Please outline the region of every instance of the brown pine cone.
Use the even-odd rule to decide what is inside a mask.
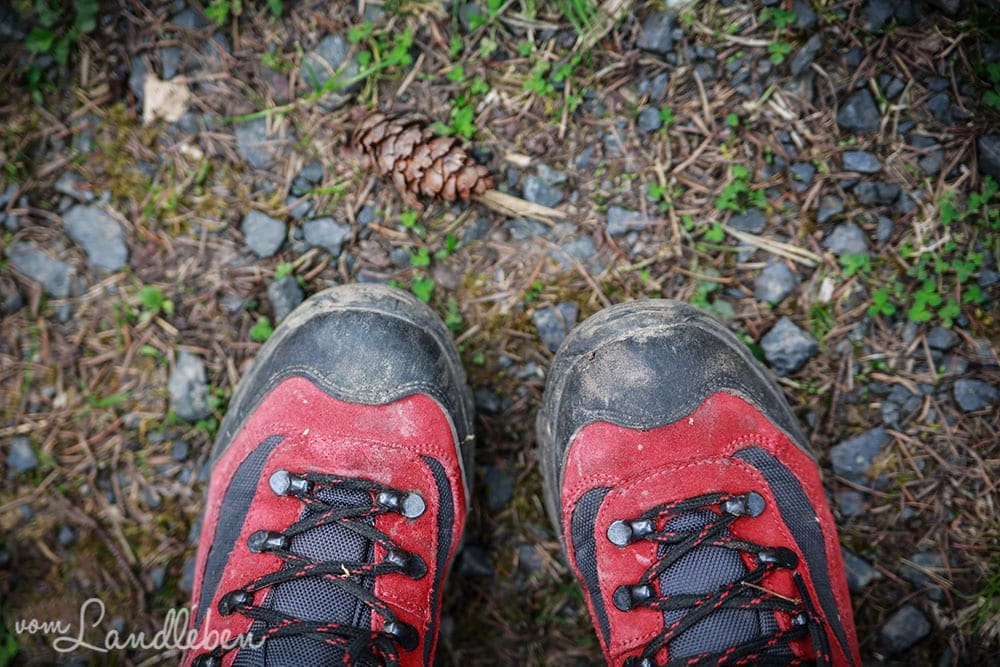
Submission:
[[[462,147],[458,137],[436,136],[428,126],[428,118],[418,113],[388,114],[375,111],[360,122],[353,136],[353,141],[381,176],[389,176],[407,203],[415,207],[421,207],[416,195],[422,195],[442,201],[452,202],[461,199],[465,201],[476,195],[481,195],[494,187],[493,178],[486,168],[476,163]]]

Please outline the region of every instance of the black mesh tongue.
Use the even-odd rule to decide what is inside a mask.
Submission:
[[[718,653],[732,646],[753,640],[764,634],[773,634],[778,628],[772,612],[735,609],[719,609],[695,624],[667,645],[670,659],[684,658],[706,653]],[[705,545],[693,549],[661,574],[659,582],[663,595],[694,594],[712,593],[745,575],[747,571],[737,550]],[[708,510],[686,513],[667,522],[667,528],[676,531],[697,531],[719,515]],[[665,625],[669,625],[686,615],[689,610],[675,610],[664,612]],[[667,547],[661,547],[660,557],[664,555]]]
[[[264,606],[301,619],[339,623],[364,628],[370,627],[370,610],[363,602],[339,589],[330,581],[315,577],[305,577],[273,586],[268,595]],[[299,667],[306,665],[343,664],[344,650],[307,637],[286,637],[265,642],[259,650],[239,650],[233,667]],[[306,531],[292,538],[290,550],[318,561],[370,561],[373,556],[373,547],[370,541],[339,525],[329,524]],[[334,487],[320,489],[315,496],[334,506],[355,506],[369,504],[372,499],[367,492]],[[373,577],[361,580],[361,585],[370,590],[373,585]],[[265,627],[257,621],[250,630],[256,634]],[[311,516],[315,513],[308,509],[303,512],[302,519]]]

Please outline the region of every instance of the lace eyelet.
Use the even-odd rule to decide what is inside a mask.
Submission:
[[[653,597],[654,593],[652,586],[639,584],[634,586],[624,585],[619,586],[615,591],[613,595],[613,603],[618,610],[626,612],[640,605],[647,600]]]
[[[218,609],[221,615],[226,616],[238,610],[238,608],[252,603],[253,599],[253,595],[243,590],[235,590],[228,593],[221,598],[218,604]]]
[[[736,516],[745,516],[753,518],[758,516],[765,510],[765,499],[759,494],[752,491],[728,500],[720,504],[722,511],[728,514]]]
[[[797,555],[792,551],[784,547],[776,547],[776,548],[764,550],[757,554],[757,561],[761,564],[773,564],[777,567],[792,569],[797,568],[799,560]]]
[[[620,547],[626,546],[633,542],[638,540],[655,531],[655,527],[653,521],[646,519],[633,521],[617,520],[609,525],[606,535],[608,540],[613,544]]]
[[[274,494],[280,496],[288,495],[299,496],[309,493],[312,489],[312,483],[306,479],[282,469],[273,472],[269,480],[269,486]]]
[[[422,497],[416,492],[401,493],[387,490],[379,493],[376,499],[379,505],[391,511],[397,512],[407,518],[416,518],[422,515],[426,508],[426,504]]]
[[[655,663],[649,658],[644,658],[637,656],[633,656],[626,659],[623,664],[623,667],[655,667]]]
[[[382,632],[389,636],[405,650],[410,651],[416,648],[419,643],[419,638],[415,629],[406,623],[398,621],[389,621],[383,625]]]
[[[208,653],[204,653],[195,658],[192,663],[192,667],[221,667],[223,661],[218,657]]]
[[[427,567],[424,561],[417,554],[412,554],[397,550],[391,550],[386,553],[385,561],[394,565],[400,568],[401,572],[414,579],[420,579],[428,572]]]
[[[278,532],[266,530],[259,530],[250,535],[247,539],[247,546],[250,551],[254,553],[270,552],[279,550],[284,551],[288,551],[290,544],[290,539],[285,535]]]

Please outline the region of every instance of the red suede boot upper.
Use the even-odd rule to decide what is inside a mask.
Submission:
[[[581,429],[568,447],[561,497],[564,535],[571,536],[573,511],[585,493],[596,488],[610,488],[599,509],[595,523],[596,559],[600,588],[611,637],[606,643],[600,627],[596,628],[609,663],[618,665],[637,652],[664,628],[663,613],[640,607],[622,613],[611,600],[617,586],[636,581],[657,557],[657,544],[640,540],[621,549],[606,538],[606,528],[615,520],[638,516],[651,507],[695,497],[709,492],[758,493],[765,499],[765,509],[759,516],[741,518],[731,525],[732,535],[765,545],[792,549],[800,559],[798,569],[813,599],[817,594],[807,561],[780,512],[774,491],[756,467],[734,455],[751,447],[763,450],[790,471],[809,499],[823,535],[823,547],[837,618],[825,620],[831,653],[828,660],[837,665],[861,664],[837,533],[815,462],[750,404],[728,393],[714,393],[695,412],[669,425],[646,431],[637,431],[598,421]],[[776,594],[794,599],[800,597],[789,570],[777,570],[763,581]],[[800,657],[814,656],[808,638],[796,641],[791,650]],[[583,578],[571,538],[566,540],[568,555],[578,577]],[[839,624],[847,641],[845,647],[829,629],[831,623]],[[597,627],[594,599],[587,590],[588,603]],[[788,618],[777,615],[779,627],[788,627]]]
[[[268,485],[273,471],[312,472],[371,480],[399,490],[418,492],[427,504],[424,514],[412,519],[393,513],[379,515],[374,526],[407,552],[419,555],[428,566],[428,574],[416,580],[398,573],[376,577],[373,593],[391,607],[401,620],[415,627],[421,639],[416,650],[399,652],[403,665],[426,664],[433,656],[435,646],[425,644],[426,630],[436,623],[441,601],[436,589],[444,573],[439,566],[442,557],[445,571],[455,553],[465,521],[466,501],[453,426],[438,403],[425,395],[412,395],[386,405],[372,406],[357,405],[334,399],[304,378],[290,378],[274,389],[254,412],[213,468],[195,574],[193,620],[200,606],[205,606],[204,620],[197,629],[200,643],[205,641],[211,631],[240,635],[250,629],[251,619],[237,612],[224,617],[217,612],[220,597],[251,580],[281,568],[281,559],[272,554],[250,552],[246,539],[257,530],[281,531],[298,519],[304,508],[296,497],[276,495]],[[242,517],[220,516],[229,482],[243,461],[262,443],[276,435],[284,438],[268,455],[260,473],[249,512]],[[209,548],[233,549],[211,600],[198,599],[203,587]],[[447,480],[454,520],[447,526],[448,535],[439,534],[437,514],[442,504],[438,484],[424,457],[440,462]],[[243,527],[233,545],[212,545],[220,521],[240,521]],[[379,631],[384,620],[376,613],[371,614],[372,631]],[[253,602],[260,605],[267,591],[258,591]],[[375,563],[382,559],[385,551],[375,546]],[[236,651],[225,655],[224,665],[231,665]],[[189,663],[200,651],[189,651],[184,662]]]

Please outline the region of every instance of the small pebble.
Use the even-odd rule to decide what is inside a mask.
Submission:
[[[955,382],[954,389],[954,398],[963,412],[971,412],[983,409],[996,404],[998,400],[998,391],[995,385],[976,379],[960,379]]]
[[[576,304],[569,302],[563,302],[553,306],[535,310],[532,316],[532,320],[544,345],[554,353],[575,324],[578,310]]]
[[[761,340],[761,346],[767,360],[777,375],[784,376],[796,371],[819,352],[818,342],[808,333],[797,326],[787,317],[783,316]]]
[[[845,568],[845,572],[849,589],[854,593],[860,592],[875,580],[883,578],[881,574],[865,560],[845,547],[841,547]]]
[[[881,163],[875,155],[867,151],[846,151],[842,154],[843,166],[844,171],[852,171],[871,174],[880,172],[883,167]]]
[[[272,308],[275,323],[282,322],[304,299],[304,294],[294,275],[288,275],[279,280],[273,281],[268,285],[267,292],[268,298]]]
[[[915,605],[907,604],[897,611],[886,623],[880,631],[880,643],[889,654],[898,654],[907,650],[931,632],[931,624],[924,615]]]
[[[798,276],[783,262],[774,262],[767,265],[761,272],[755,281],[754,294],[759,300],[774,304],[778,303],[788,296],[798,284]]]
[[[18,474],[30,471],[38,466],[39,460],[29,439],[20,435],[12,440],[10,450],[6,459],[6,463],[8,470]]]
[[[734,228],[741,231],[758,234],[763,231],[767,223],[767,219],[764,211],[757,208],[751,208],[743,213],[734,214],[729,221],[729,225]]]
[[[247,244],[256,255],[261,258],[269,257],[276,253],[284,241],[287,231],[284,223],[253,209],[244,217],[241,226]]]
[[[883,427],[875,427],[830,448],[830,458],[833,469],[836,474],[856,482],[864,482],[867,475],[873,464],[875,459],[892,440]]]
[[[822,245],[837,255],[850,254],[866,254],[868,250],[868,244],[863,230],[851,221],[837,226],[823,241]]]

